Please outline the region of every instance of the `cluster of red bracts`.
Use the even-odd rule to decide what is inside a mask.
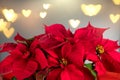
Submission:
[[[65,28],[62,24],[54,24],[49,26],[45,26],[45,33],[40,35],[38,35],[30,39],[26,39],[18,34],[16,35],[14,39],[17,42],[13,43],[5,43],[0,45],[0,51],[1,53],[8,52],[9,54],[8,56],[3,59],[0,63],[0,76],[2,76],[3,80],[120,80],[120,52],[118,51],[119,47],[117,41],[115,41],[108,39],[103,38],[103,34],[106,29],[107,31],[107,28],[98,28],[94,27],[89,23],[86,27],[80,28],[75,31],[75,33],[73,33],[68,29],[67,31]],[[89,67],[85,66],[85,62],[86,60],[91,61],[90,66],[91,64],[91,70]],[[92,73],[94,72],[95,74]]]

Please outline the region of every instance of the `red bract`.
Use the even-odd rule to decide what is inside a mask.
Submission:
[[[17,79],[18,80],[22,80],[29,77],[35,73],[37,69],[38,70],[41,70],[47,67],[48,63],[47,65],[47,61],[46,58],[44,54],[40,48],[40,47],[37,42],[39,41],[35,40],[31,42],[33,43],[30,44],[28,44],[26,43],[29,42],[26,38],[25,42],[26,41],[24,44],[23,41],[18,40],[20,41],[16,44],[17,46],[9,53],[11,54],[7,56],[0,64],[0,73],[4,73],[13,71],[12,72],[13,74]]]
[[[8,73],[3,75],[2,76],[3,79],[0,79],[1,80],[10,80],[15,76],[11,73],[13,72]]]
[[[75,39],[80,40],[78,41],[85,40],[87,42],[88,41],[89,43],[92,39],[92,41],[97,39],[101,37],[103,37],[103,32],[109,28],[98,28],[93,26],[89,23],[86,27],[82,28],[79,29],[75,31],[75,36],[74,34]]]
[[[97,80],[120,80],[120,73],[108,72],[107,72],[103,75],[99,76]]]
[[[99,61],[95,63],[95,69],[97,72],[97,80],[120,80],[120,73],[112,72],[107,71],[101,62],[99,62]]]
[[[69,41],[73,42],[71,41],[73,41],[73,34],[69,31],[71,30],[66,30],[64,26],[61,24],[52,24],[54,25],[46,26],[45,27],[45,34],[37,36],[35,37],[38,38],[40,41],[40,43],[43,48],[55,48],[60,46]]]
[[[63,48],[58,48],[54,51],[49,51],[47,52],[51,55],[49,56],[48,57],[48,62],[50,67],[50,71],[47,77],[47,80],[81,80],[79,79],[83,80],[87,80],[89,78],[89,80],[93,80],[94,78],[88,69],[86,69],[83,67],[84,65],[83,61],[84,49],[82,45],[80,44],[70,45],[72,44],[69,43],[65,44],[61,47]],[[88,75],[89,73],[89,76]]]
[[[13,50],[14,50],[14,48],[18,45],[14,43],[3,43],[5,44],[0,44],[0,49],[1,47],[0,52],[0,53],[8,51],[9,52]]]

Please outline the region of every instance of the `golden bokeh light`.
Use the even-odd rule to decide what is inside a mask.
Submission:
[[[16,13],[15,13],[13,9],[3,9],[2,11],[4,15],[7,20],[7,21],[14,22],[17,18],[18,17]]]
[[[25,10],[24,8],[22,11],[23,16],[25,17],[29,17],[30,16],[32,11],[29,9]]]
[[[42,18],[45,18],[47,16],[47,12],[40,12],[40,15],[38,15]]]
[[[89,16],[93,16],[97,15],[100,11],[102,7],[103,6],[99,4],[95,5],[93,4],[85,5],[87,4],[82,4],[81,7],[81,9],[85,15]]]
[[[76,19],[77,20],[73,19],[70,19],[69,21],[69,25],[70,24],[72,28],[77,28],[79,26],[80,22],[80,20]]]
[[[111,21],[114,23],[116,23],[120,18],[120,14],[115,14],[117,15],[111,14],[109,16]]]

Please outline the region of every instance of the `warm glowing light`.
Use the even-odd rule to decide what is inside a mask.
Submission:
[[[47,14],[47,12],[40,12],[40,16],[41,18],[45,18]]]
[[[8,9],[10,10],[6,9],[2,9],[4,10],[2,11],[4,15],[8,22],[9,21],[14,22],[17,18],[17,14],[15,13],[13,9]]]
[[[70,24],[72,28],[77,28],[80,23],[80,20],[78,20],[71,19],[69,20],[69,24]]]
[[[120,0],[112,0],[115,5],[120,5]]]
[[[43,4],[43,8],[47,10],[49,7],[50,9],[50,4]]]
[[[30,9],[26,10],[24,9],[23,8],[22,13],[24,16],[25,17],[29,17],[31,13],[31,10]]]
[[[120,18],[120,14],[115,14],[117,15],[111,14],[109,16],[111,21],[114,23],[116,23]]]
[[[81,7],[82,10],[85,15],[89,16],[93,16],[97,15],[100,11],[102,7],[103,6],[99,4],[95,5],[93,4],[85,5],[87,4],[82,4]]]
[[[0,19],[0,31],[3,31],[7,26],[7,22],[2,19]]]
[[[3,31],[4,35],[8,38],[10,38],[13,34],[15,30],[12,26],[11,28],[7,29],[9,28],[5,28]]]

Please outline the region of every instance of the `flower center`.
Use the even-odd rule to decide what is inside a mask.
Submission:
[[[100,45],[97,45],[96,48],[96,52],[99,54],[103,54],[104,52],[104,47]]]
[[[64,65],[65,66],[66,66],[68,62],[67,61],[65,58],[62,58],[60,61],[60,63]]]

